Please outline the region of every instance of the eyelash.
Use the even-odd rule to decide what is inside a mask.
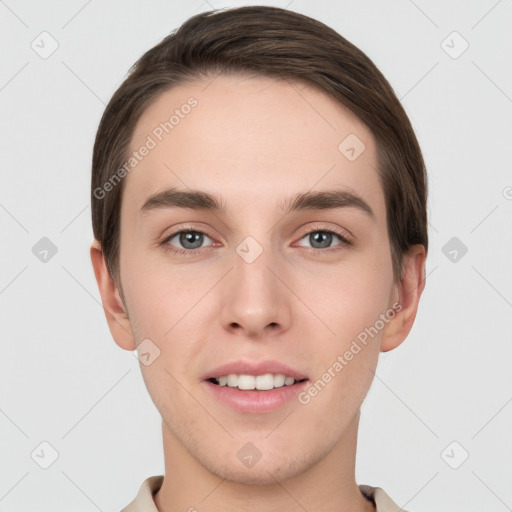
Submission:
[[[312,253],[333,253],[343,249],[346,246],[353,246],[353,241],[335,230],[329,229],[321,229],[315,226],[315,228],[303,234],[300,240],[313,233],[321,232],[322,233],[335,234],[342,242],[332,248],[320,249],[309,247],[305,247],[306,251]],[[167,243],[177,235],[184,233],[197,233],[205,235],[211,238],[207,233],[199,229],[185,228],[177,231],[169,235],[160,243],[166,252],[178,255],[193,256],[205,248],[191,249],[180,249],[170,245]]]

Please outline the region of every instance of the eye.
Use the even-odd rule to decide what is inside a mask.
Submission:
[[[165,246],[165,250],[171,252],[179,254],[192,255],[199,251],[202,247],[205,237],[211,240],[211,238],[203,232],[198,230],[180,230],[166,237],[160,244]],[[175,244],[180,244],[184,249],[178,248],[170,244],[174,241]]]
[[[305,234],[301,239],[302,240],[306,239],[311,245],[305,246],[314,249],[318,249],[321,251],[336,251],[341,249],[341,246],[348,246],[352,245],[352,241],[337,231],[326,229],[315,229]],[[341,241],[333,247],[331,247],[331,243],[337,238]],[[319,252],[318,250],[313,252]]]

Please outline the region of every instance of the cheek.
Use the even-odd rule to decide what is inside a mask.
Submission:
[[[340,348],[360,333],[363,329],[372,325],[387,308],[387,300],[389,296],[391,280],[386,271],[369,261],[368,264],[341,265],[337,268],[333,266],[316,272],[314,277],[309,275],[295,276],[293,289],[297,295],[310,309],[308,316],[313,315],[317,317],[318,328],[323,330],[321,335],[332,348]]]
[[[381,312],[377,305],[362,301],[356,302],[362,298],[354,297],[353,301],[342,301],[333,313],[329,324],[336,334],[328,334],[317,339],[311,357],[315,362],[316,373],[313,377],[310,388],[306,392],[303,403],[309,401],[314,402],[319,409],[329,409],[334,417],[348,417],[357,410],[367,393],[372,382],[380,351],[381,331],[375,326]]]
[[[357,408],[369,389],[378,360],[382,330],[382,323],[380,315],[387,311],[389,294],[392,281],[388,271],[369,257],[359,263],[344,267],[340,266],[338,270],[327,275],[320,274],[313,287],[309,279],[304,281],[298,292],[315,313],[316,319],[312,316],[308,326],[317,325],[316,341],[311,346],[312,357],[315,361],[317,385],[311,393],[318,394],[318,406],[329,407],[329,403],[340,407]],[[297,285],[303,280],[297,279]]]
[[[131,257],[125,261],[122,278],[131,316],[135,318],[141,336],[146,337],[154,336],[161,339],[187,312],[200,298],[205,292],[207,282],[197,277],[197,272],[194,273],[184,265],[174,267],[161,256],[155,257],[142,252],[138,254],[132,253]]]
[[[199,349],[204,336],[204,327],[209,325],[211,312],[204,309],[207,302],[202,299],[210,287],[210,280],[192,278],[188,275],[184,276],[179,271],[165,272],[148,265],[151,270],[141,270],[133,274],[133,279],[127,281],[126,293],[129,297],[130,322],[137,344],[149,339],[157,348],[158,356],[150,366],[140,365],[149,386],[155,378],[167,380],[170,376],[165,370],[179,379],[183,379],[194,355]],[[167,383],[173,385],[173,378]]]

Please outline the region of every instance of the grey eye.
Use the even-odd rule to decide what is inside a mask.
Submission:
[[[337,237],[340,241],[341,244],[342,242],[340,235],[328,230],[317,230],[309,233],[304,236],[301,240],[307,239],[310,243],[309,247],[320,249],[325,249],[330,248],[333,241],[333,237]]]
[[[196,249],[201,248],[205,238],[212,240],[207,235],[199,231],[181,231],[172,236],[168,241],[168,243],[172,243],[177,237],[179,243],[178,247],[192,250]]]

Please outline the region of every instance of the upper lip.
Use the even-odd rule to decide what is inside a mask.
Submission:
[[[273,374],[283,374],[288,377],[292,377],[296,380],[300,380],[307,379],[307,376],[301,372],[284,364],[274,360],[255,361],[243,360],[236,360],[238,361],[229,362],[219,366],[209,371],[203,375],[203,380],[207,380],[213,378],[217,378],[231,374],[242,374],[256,376],[270,373]]]

